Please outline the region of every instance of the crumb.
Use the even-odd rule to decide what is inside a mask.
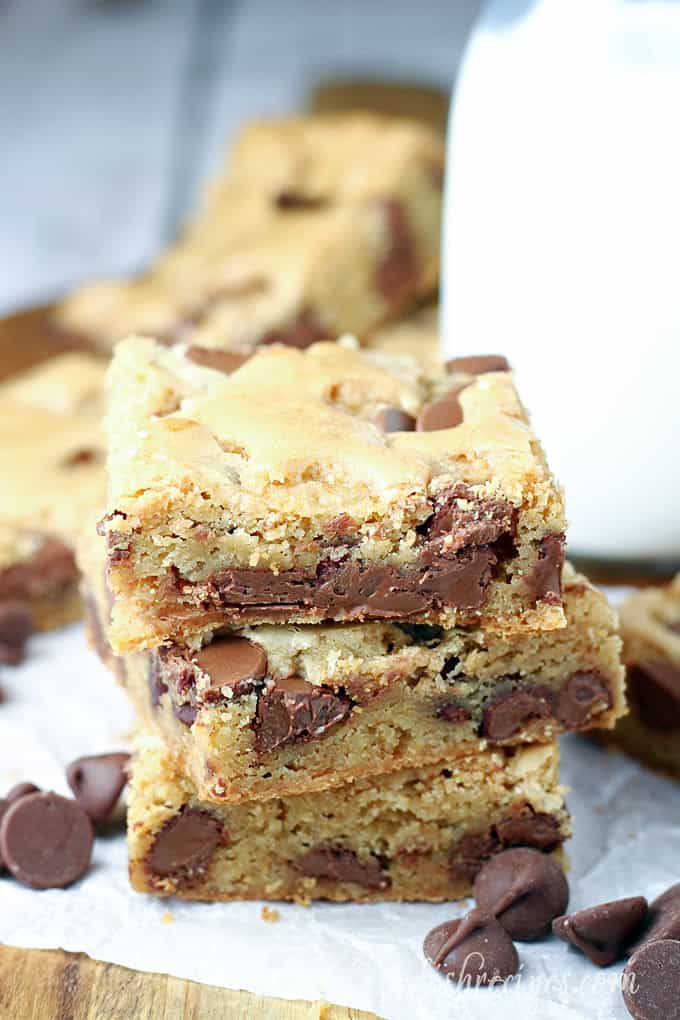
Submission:
[[[280,919],[280,914],[278,910],[270,908],[266,905],[261,908],[261,917],[265,922],[272,923],[277,923]]]
[[[174,922],[174,915],[169,911],[165,911],[161,918],[161,922],[166,925]]]

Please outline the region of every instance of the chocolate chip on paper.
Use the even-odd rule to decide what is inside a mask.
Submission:
[[[627,963],[622,976],[622,991],[626,1008],[634,1020],[680,1020],[680,940],[661,939],[645,943],[634,954]]]
[[[608,902],[584,909],[567,916],[558,917],[553,921],[552,928],[553,933],[579,950],[592,962],[598,966],[605,967],[622,957],[625,947],[639,928],[647,913],[648,906],[646,898],[638,896]]]
[[[127,768],[130,757],[127,753],[118,752],[82,757],[69,764],[66,771],[67,781],[77,800],[95,825],[100,825],[108,819],[114,810],[127,780]]]
[[[569,897],[568,883],[559,865],[549,856],[532,848],[518,847],[496,854],[482,866],[474,881],[474,895],[478,906],[494,915],[513,939],[520,941],[533,941],[541,938],[550,932],[553,919],[565,913]]]
[[[78,802],[52,793],[33,793],[15,800],[5,811],[0,822],[0,854],[6,867],[17,880],[36,889],[59,888],[70,885],[81,877],[89,867],[93,843],[93,828],[88,816]]]
[[[480,909],[474,909],[463,918],[443,923],[433,929],[426,935],[423,945],[424,955],[430,964],[451,980],[465,987],[483,987],[501,983],[519,971],[519,960],[517,951],[508,933],[492,914]]]

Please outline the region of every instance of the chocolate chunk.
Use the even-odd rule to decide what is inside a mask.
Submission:
[[[588,721],[595,707],[599,706],[600,711],[610,708],[612,703],[612,693],[606,678],[596,671],[577,671],[572,674],[557,694],[555,714],[559,722],[567,728],[573,729],[583,725]]]
[[[528,806],[521,810],[513,812],[497,823],[494,829],[503,848],[523,846],[528,846],[547,852],[557,847],[562,840],[558,820],[555,816],[542,812],[535,812]]]
[[[40,534],[36,536],[36,551],[30,558],[8,566],[0,570],[0,604],[10,601],[29,602],[43,598],[59,596],[76,581],[78,574],[73,551],[60,540],[47,534]]]
[[[6,794],[4,799],[9,803],[11,803],[33,793],[41,792],[39,787],[32,783],[28,782],[22,782],[17,784]]]
[[[189,702],[178,704],[173,704],[173,713],[180,723],[189,727],[193,725],[198,715],[198,708]]]
[[[234,697],[239,697],[255,689],[258,684],[265,676],[267,669],[267,658],[264,650],[260,645],[241,637],[230,636],[216,639],[200,651],[196,657],[197,666],[210,677],[210,688],[202,692],[205,699],[210,700],[211,692],[216,696],[223,697],[223,689],[228,688]]]
[[[375,287],[392,308],[397,308],[415,292],[418,283],[419,271],[416,246],[403,203],[396,199],[389,199],[381,202],[383,208],[389,234],[389,248],[385,257],[375,271]]]
[[[235,372],[252,357],[250,353],[215,349],[192,345],[185,352],[185,357],[196,364],[229,374]]]
[[[34,793],[15,800],[5,812],[0,823],[0,854],[8,870],[21,882],[37,889],[58,888],[70,885],[82,876],[89,866],[93,842],[93,830],[89,818],[78,802],[50,793]]]
[[[456,485],[452,489],[439,493],[434,502],[432,515],[417,529],[419,534],[430,540],[443,537],[447,538],[447,552],[456,551],[466,546],[489,546],[503,539],[515,540],[517,530],[517,510],[509,501],[477,498],[466,485]]]
[[[21,601],[12,600],[0,603],[0,664],[11,665],[18,665],[24,659],[26,642],[33,632],[33,617],[29,606]]]
[[[519,970],[519,958],[515,947],[508,933],[491,914],[479,909],[473,909],[463,918],[443,923],[434,928],[426,935],[423,945],[424,955],[428,962],[448,978],[468,987],[482,987],[501,983]]]
[[[471,375],[479,375],[491,372],[506,372],[511,370],[506,357],[499,355],[474,355],[455,358],[447,361],[445,366],[448,373],[463,373]]]
[[[670,731],[680,728],[680,669],[669,661],[659,659],[642,661],[628,668],[627,688],[630,699],[634,706],[641,721],[651,729],[659,731]]]
[[[461,424],[464,419],[463,409],[454,390],[451,394],[424,406],[417,417],[416,430],[420,432],[436,431],[453,428]]]
[[[585,954],[591,962],[601,967],[607,966],[620,958],[623,954],[624,949],[643,920],[647,911],[647,900],[643,897],[633,897],[609,902],[581,910],[569,915],[556,918],[552,924],[552,930],[555,935],[571,944]]]
[[[294,865],[305,877],[321,878],[337,882],[348,882],[374,889],[384,889],[389,887],[390,883],[389,877],[377,857],[373,856],[360,860],[354,851],[338,847],[334,848],[319,847],[310,850],[295,861]]]
[[[385,433],[400,432],[409,432],[415,429],[416,421],[414,417],[397,407],[390,406],[381,409],[376,415],[373,420],[374,424]]]
[[[66,771],[67,782],[74,795],[95,825],[99,825],[107,820],[115,808],[127,780],[127,769],[130,757],[127,753],[118,752],[82,757],[69,764]]]
[[[488,860],[502,849],[502,845],[493,827],[486,832],[470,834],[462,837],[451,848],[449,855],[449,871],[453,880],[462,879],[472,880],[479,872],[484,862]]]
[[[665,939],[644,944],[629,960],[622,975],[622,991],[626,1008],[634,1020],[680,1020],[680,941]]]
[[[471,713],[465,706],[451,702],[445,702],[437,706],[436,713],[437,718],[449,723],[455,724],[464,722],[471,719]]]
[[[534,603],[541,601],[551,604],[561,604],[562,598],[561,576],[564,563],[564,547],[565,539],[563,534],[556,533],[545,536],[538,545],[537,561],[524,580]]]
[[[305,308],[300,311],[296,317],[288,326],[284,326],[270,330],[260,337],[259,344],[265,346],[275,344],[281,344],[300,349],[304,349],[319,341],[333,338],[333,331],[319,323],[316,319],[311,309]]]
[[[635,940],[629,948],[631,952],[638,948],[645,942],[663,939],[673,939],[680,940],[680,882],[673,885],[651,903],[645,924]]]
[[[302,193],[291,190],[283,190],[276,195],[274,199],[274,203],[277,208],[282,211],[316,210],[322,208],[328,204],[327,200],[321,196],[306,195]]]
[[[304,742],[318,738],[349,717],[353,706],[352,700],[343,694],[335,694],[328,688],[309,683],[296,676],[271,681],[258,699],[256,718],[254,722],[256,749],[260,752],[270,752],[292,741]]]
[[[474,895],[478,906],[494,915],[513,939],[520,941],[534,941],[549,933],[553,919],[565,913],[569,897],[567,880],[557,863],[550,857],[535,849],[520,847],[501,852],[483,865],[474,882]]]
[[[494,741],[506,740],[518,733],[533,721],[550,717],[553,710],[553,693],[549,688],[537,685],[532,687],[528,686],[519,686],[512,690],[500,693],[487,701],[484,708],[480,730],[480,735]]]
[[[169,819],[156,836],[148,860],[149,869],[157,876],[172,878],[178,887],[186,887],[207,870],[218,846],[225,841],[221,825],[217,818],[205,811],[185,806],[179,814]]]

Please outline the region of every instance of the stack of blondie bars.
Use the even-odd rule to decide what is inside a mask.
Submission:
[[[564,563],[564,503],[514,388],[513,377],[502,357],[459,358],[445,365],[345,339],[296,349],[278,343],[239,353],[133,337],[117,345],[109,372],[107,506],[97,532],[89,528],[81,550],[92,638],[127,688],[142,728],[133,764],[129,814],[131,882],[139,891],[202,900],[444,900],[466,895],[482,862],[506,847],[529,846],[559,856],[570,827],[558,774],[557,736],[563,731],[612,726],[622,711],[622,674],[615,620],[603,597]]]

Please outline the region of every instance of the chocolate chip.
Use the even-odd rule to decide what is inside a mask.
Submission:
[[[573,729],[583,725],[589,720],[593,710],[598,705],[601,711],[612,706],[612,693],[606,678],[596,671],[577,671],[570,676],[557,694],[555,714],[559,722],[567,728]]]
[[[423,945],[424,955],[428,962],[448,978],[469,987],[480,987],[499,984],[519,971],[519,958],[515,947],[507,932],[491,914],[479,909],[473,909],[463,918],[443,923],[434,928],[426,935]]]
[[[352,711],[352,700],[343,694],[336,694],[326,687],[314,685],[295,676],[272,681],[258,699],[256,718],[254,724],[256,749],[261,752],[270,752],[285,744],[295,741],[308,741],[321,736],[334,726],[346,720]]]
[[[511,370],[506,357],[499,355],[475,355],[455,358],[447,361],[445,366],[448,373],[462,373],[472,375],[479,375],[491,372],[506,372]]]
[[[680,635],[680,620],[676,620],[678,621],[668,622],[665,623],[666,629],[672,632],[672,633]]]
[[[525,582],[534,603],[541,601],[551,604],[561,604],[562,598],[561,578],[564,561],[564,547],[565,539],[563,534],[554,533],[546,536],[539,541],[536,562],[525,578]]]
[[[464,419],[463,409],[454,390],[451,394],[424,406],[417,418],[416,430],[420,432],[436,431],[453,428],[461,424]]]
[[[433,514],[415,530],[429,540],[446,536],[447,540],[447,551],[455,551],[467,546],[488,546],[503,540],[514,541],[516,536],[518,511],[509,501],[494,499],[480,499],[466,485],[458,485],[439,493],[433,502]]]
[[[520,732],[529,722],[550,717],[553,710],[553,693],[549,688],[538,685],[533,687],[519,686],[512,690],[500,693],[485,703],[480,730],[480,735],[494,741],[506,740]]]
[[[521,810],[513,812],[498,822],[494,829],[503,848],[523,846],[529,846],[545,852],[553,850],[562,840],[558,819],[554,816],[543,812],[535,812],[528,806]]]
[[[162,668],[160,660],[157,655],[151,655],[148,660],[148,665],[147,680],[149,692],[150,703],[153,709],[158,709],[160,705],[162,696],[167,693],[168,688],[161,678],[161,670]]]
[[[488,860],[503,848],[497,835],[494,826],[486,832],[480,833],[472,833],[462,837],[454,843],[450,850],[448,863],[450,876],[455,881],[461,879],[472,880],[479,872],[484,862]]]
[[[196,364],[228,374],[234,373],[249,360],[252,354],[233,351],[215,349],[192,345],[185,352],[185,357]]]
[[[0,823],[0,854],[8,870],[21,882],[37,889],[58,888],[70,885],[83,875],[89,866],[93,842],[93,829],[87,814],[77,802],[52,793],[34,793],[15,800],[5,812]]]
[[[33,617],[29,605],[17,600],[12,600],[0,603],[0,663],[7,665],[17,665],[23,660],[25,652],[25,644],[33,632]]]
[[[627,688],[630,699],[634,706],[641,721],[651,729],[659,731],[670,731],[680,728],[680,668],[667,660],[644,660],[628,668]]]
[[[295,318],[289,325],[270,330],[260,337],[259,344],[265,346],[275,344],[280,344],[300,349],[304,349],[317,342],[327,339],[332,339],[334,331],[320,324],[311,309],[306,308],[301,310]]]
[[[680,1020],[680,941],[666,939],[647,943],[640,947],[627,963],[622,976],[622,991],[626,1008],[634,1020]]]
[[[189,727],[193,725],[198,715],[198,709],[191,703],[186,702],[179,704],[173,704],[173,713],[180,723]]]
[[[241,637],[231,636],[216,639],[200,651],[196,657],[197,666],[210,676],[210,690],[202,692],[209,701],[211,691],[223,698],[223,689],[228,688],[234,697],[242,696],[255,688],[264,677],[267,670],[267,659],[265,651],[260,645]]]
[[[451,702],[445,702],[437,706],[436,713],[436,717],[448,723],[458,724],[467,721],[471,719],[471,713],[465,706]]]
[[[179,886],[188,886],[206,871],[218,846],[225,841],[221,825],[217,818],[205,811],[185,806],[179,815],[170,818],[156,836],[148,860],[149,868],[155,876],[172,878]]]
[[[638,936],[629,948],[631,952],[638,948],[645,942],[663,939],[673,939],[680,940],[680,882],[673,885],[651,903],[645,924]]]
[[[397,407],[390,406],[381,409],[376,415],[373,420],[374,424],[385,433],[400,432],[409,432],[415,429],[416,421],[414,417]]]
[[[101,459],[102,455],[101,451],[90,448],[81,448],[68,455],[62,462],[63,467],[72,467],[95,463],[97,461]]]
[[[66,770],[67,782],[74,795],[95,825],[99,825],[108,819],[115,808],[127,780],[127,769],[130,757],[127,753],[120,752],[81,757],[69,764]]]
[[[389,247],[385,257],[378,266],[375,273],[375,285],[377,290],[390,305],[395,308],[401,304],[414,292],[418,282],[419,270],[416,246],[403,203],[395,198],[381,201],[389,235]]]
[[[326,199],[320,196],[305,195],[305,194],[291,190],[283,190],[276,195],[274,199],[274,203],[277,208],[282,211],[314,210],[322,208],[328,204]]]
[[[14,601],[29,603],[35,599],[56,596],[67,590],[77,580],[78,572],[73,551],[60,540],[48,534],[38,533],[30,533],[36,544],[36,551],[30,558],[0,569],[0,605]]]
[[[294,865],[304,876],[309,877],[326,879],[337,882],[348,882],[375,889],[384,889],[390,886],[389,877],[378,858],[373,855],[361,861],[354,851],[343,848],[330,848],[320,847],[311,850],[297,859]]]
[[[474,882],[474,895],[478,906],[494,914],[513,939],[520,941],[534,941],[549,933],[553,919],[565,913],[569,897],[568,885],[562,870],[552,858],[534,849],[520,847],[500,852],[483,865]]]
[[[22,782],[17,784],[6,794],[4,799],[9,803],[11,803],[33,793],[41,792],[39,787],[32,783],[28,782]]]
[[[415,624],[404,622],[400,622],[395,625],[405,634],[409,637],[414,644],[432,646],[440,642],[444,633],[443,627],[439,625],[421,624]]]
[[[647,900],[643,897],[632,897],[602,904],[581,910],[569,915],[556,918],[552,924],[552,930],[555,935],[571,944],[587,956],[589,960],[598,966],[604,967],[618,960],[623,954],[624,948],[645,917],[647,910]]]

